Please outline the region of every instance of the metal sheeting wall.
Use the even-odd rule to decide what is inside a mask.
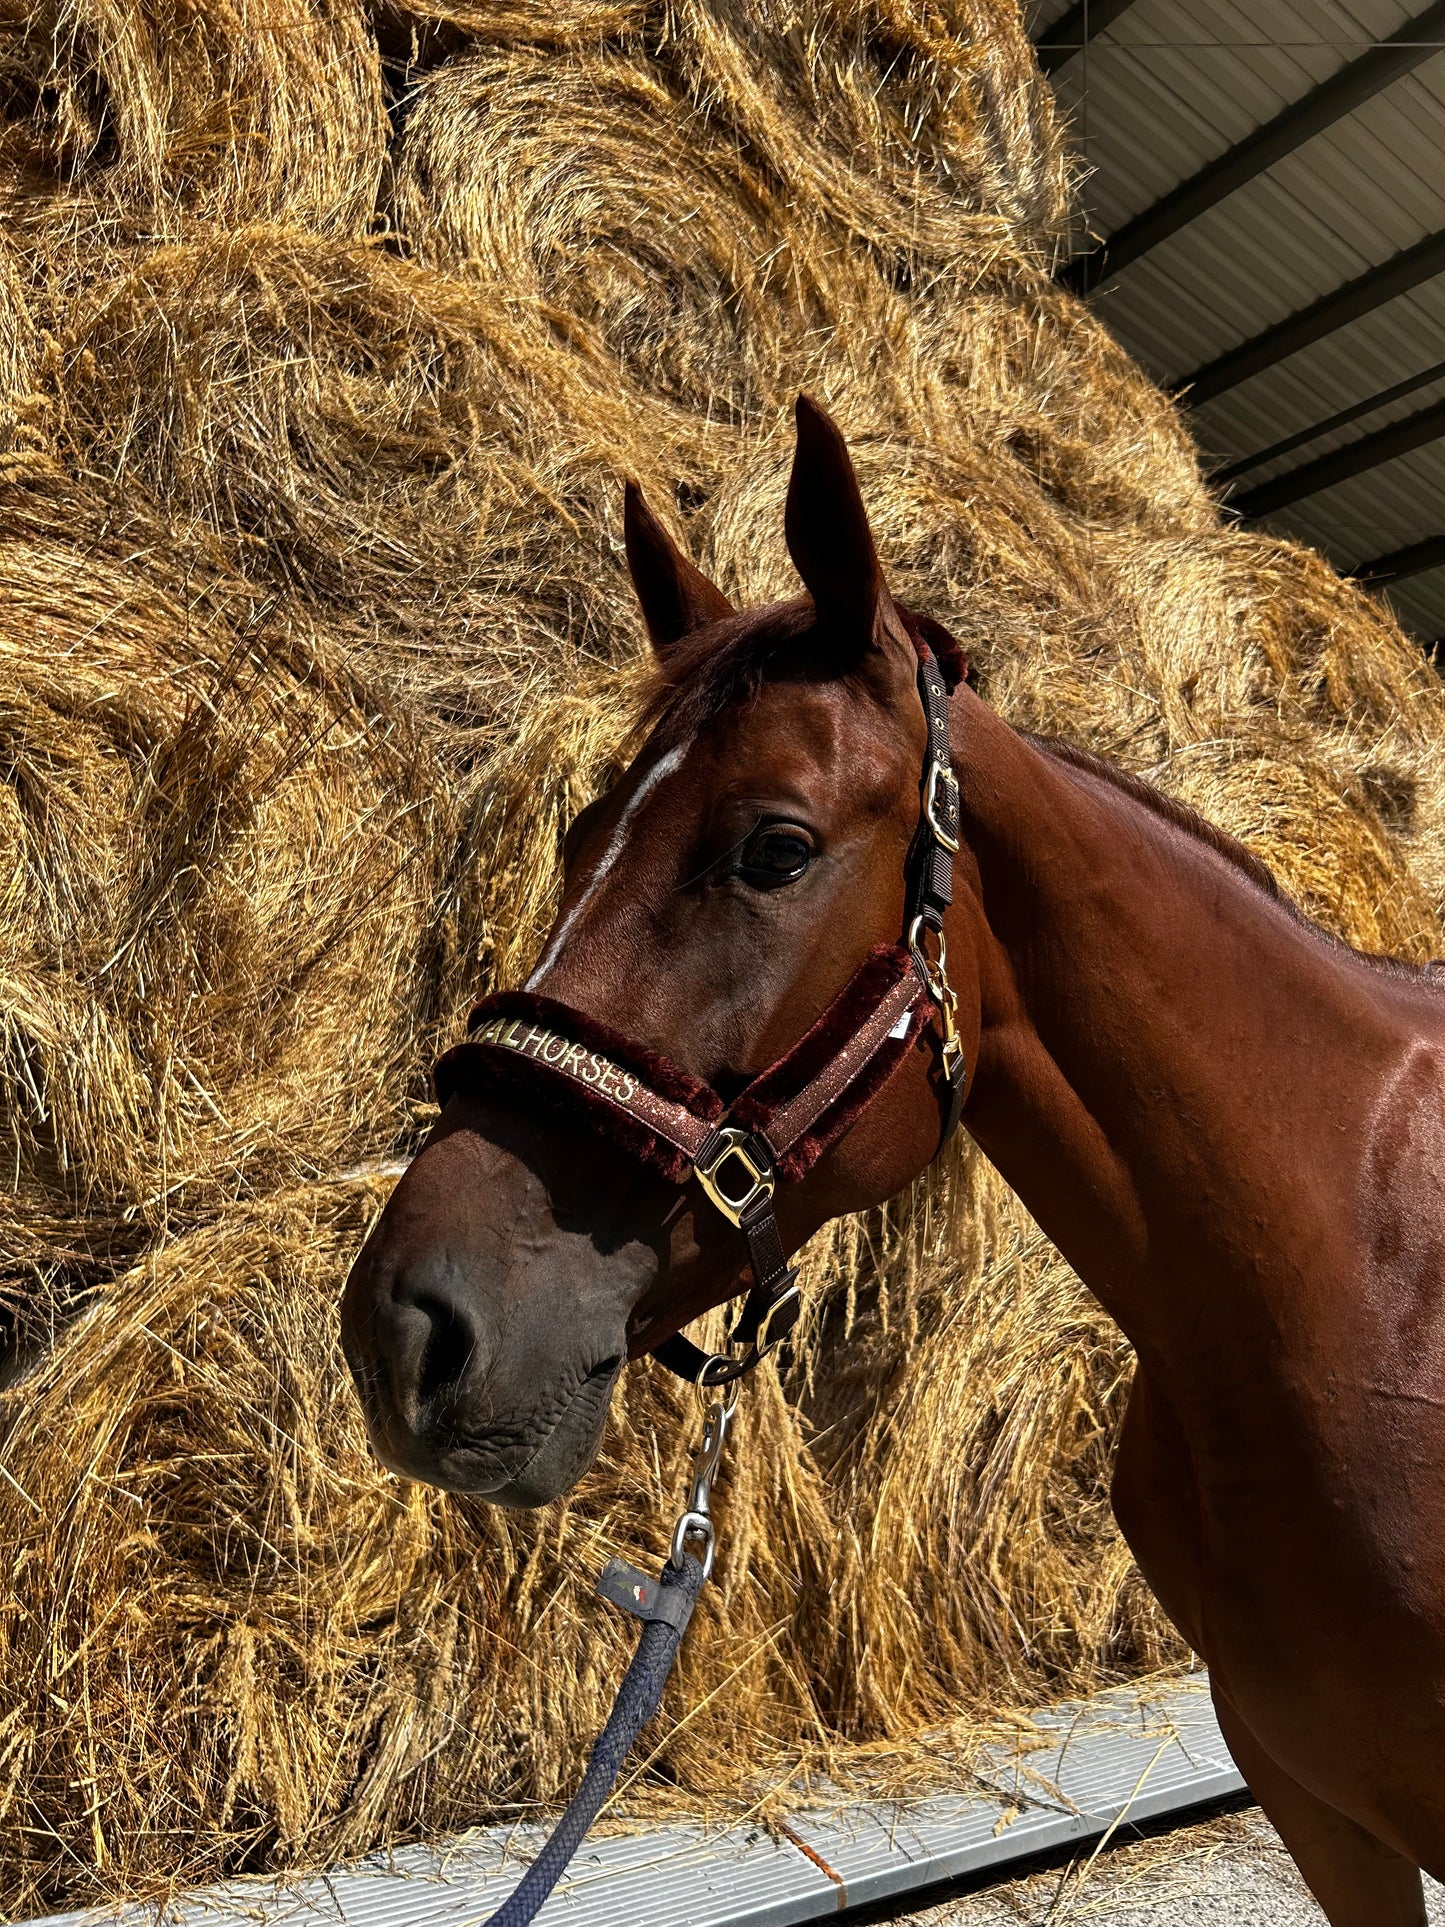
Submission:
[[[714,1830],[679,1822],[588,1840],[539,1917],[540,1927],[628,1927],[656,1920],[696,1927],[794,1927],[956,1878],[998,1872],[1035,1855],[1105,1838],[1122,1823],[1160,1820],[1246,1791],[1220,1734],[1202,1674],[1115,1690],[1039,1714],[1033,1731],[982,1759],[969,1787],[916,1802],[799,1810],[774,1833],[746,1823]],[[152,1903],[52,1917],[29,1927],[479,1927],[512,1889],[545,1835],[533,1828],[479,1829],[438,1845],[405,1847],[320,1876],[240,1880]]]
[[[1255,372],[1222,366],[1201,383],[1193,420],[1231,505],[1251,519],[1320,547],[1338,567],[1373,578],[1427,647],[1445,636],[1445,237],[1445,145],[1445,7],[1408,0],[1263,0],[1249,7],[1222,0],[1043,0],[1030,23],[1091,174],[1065,280],[1089,294],[1101,317],[1158,380],[1185,388],[1221,357],[1319,303],[1304,346],[1260,341]],[[1329,297],[1354,281],[1360,288],[1331,314]]]

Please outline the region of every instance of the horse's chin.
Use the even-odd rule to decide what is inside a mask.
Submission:
[[[523,1469],[500,1485],[479,1494],[492,1503],[508,1509],[534,1509],[552,1502],[570,1490],[593,1464],[600,1447],[612,1387],[621,1368],[619,1363],[601,1383],[600,1395],[587,1396],[594,1381],[590,1377]]]
[[[401,1476],[510,1509],[534,1509],[555,1501],[571,1489],[593,1464],[602,1440],[611,1393],[623,1366],[621,1358],[607,1358],[589,1372],[541,1437],[500,1449],[483,1442],[444,1443],[434,1432],[424,1443],[410,1437],[399,1451],[394,1440],[384,1436],[372,1439],[379,1458]]]

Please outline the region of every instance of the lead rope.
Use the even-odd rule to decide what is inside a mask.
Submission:
[[[511,1895],[483,1927],[528,1927],[562,1876],[607,1799],[637,1737],[657,1711],[680,1643],[703,1585],[712,1572],[716,1533],[710,1510],[711,1490],[738,1398],[736,1380],[707,1409],[702,1440],[696,1454],[689,1502],[674,1526],[669,1557],[657,1578],[652,1580],[619,1557],[610,1558],[597,1583],[598,1595],[643,1621],[639,1643],[573,1799]],[[690,1541],[700,1544],[700,1558],[687,1550]]]

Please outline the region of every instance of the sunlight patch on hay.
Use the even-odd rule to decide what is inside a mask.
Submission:
[[[0,1512],[15,1576],[0,1604],[0,1904],[13,1916],[246,1868],[310,1863],[556,1800],[603,1716],[631,1637],[588,1593],[606,1552],[656,1559],[684,1484],[694,1402],[658,1371],[631,1370],[597,1467],[571,1501],[525,1519],[398,1484],[370,1461],[335,1340],[338,1288],[396,1162],[426,1130],[429,1063],[482,988],[521,980],[553,913],[561,829],[625,756],[644,660],[619,539],[629,473],[729,591],[749,601],[795,590],[780,534],[796,390],[811,387],[847,428],[897,593],[953,627],[1009,719],[1112,755],[1245,838],[1313,914],[1354,941],[1422,958],[1440,948],[1445,882],[1445,700],[1387,611],[1305,551],[1220,525],[1182,419],[1048,272],[1070,187],[1059,127],[1014,9],[1002,0],[565,0],[540,8],[408,0],[376,18],[343,0],[65,3],[6,15],[0,49],[0,1138],[11,1206],[0,1222]],[[1106,1482],[1131,1367],[1123,1341],[993,1174],[965,1149],[887,1210],[821,1233],[807,1255],[808,1330],[788,1379],[750,1387],[720,1495],[722,1554],[661,1725],[626,1786],[629,1810],[754,1810],[851,1786],[892,1793],[958,1774],[1004,1710],[1163,1663],[1176,1649],[1112,1527]]]

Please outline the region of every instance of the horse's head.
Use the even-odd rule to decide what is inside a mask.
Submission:
[[[878,945],[899,945],[928,730],[918,693],[919,624],[889,600],[847,449],[831,420],[804,399],[786,511],[786,543],[809,594],[741,613],[676,550],[635,489],[628,492],[626,553],[659,664],[641,749],[625,775],[573,822],[566,841],[563,897],[557,921],[526,989],[593,1021],[583,1045],[616,1032],[632,1042],[630,1062],[686,1100],[693,1085],[728,1103],[805,1034]],[[426,1146],[401,1180],[352,1271],[342,1311],[344,1342],[379,1454],[401,1473],[517,1506],[543,1504],[571,1486],[595,1456],[613,1383],[625,1363],[738,1292],[748,1255],[737,1232],[692,1179],[638,1158],[634,1139],[526,1087],[459,1079]],[[784,1248],[794,1250],[828,1218],[886,1201],[927,1165],[938,1144],[944,1097],[935,1037],[921,1018],[899,1029],[888,1077],[851,1111],[837,1105],[803,1175],[778,1188],[775,1205]],[[967,955],[953,960],[968,1062],[975,1053],[978,1000]]]

